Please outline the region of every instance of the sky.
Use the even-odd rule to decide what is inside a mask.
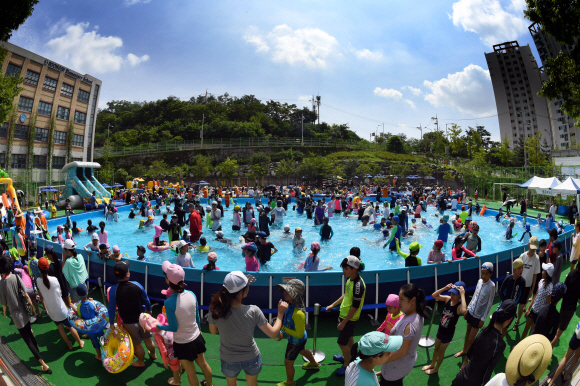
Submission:
[[[435,128],[433,117],[438,117],[440,129],[455,123],[464,128],[482,125],[491,132],[493,140],[500,140],[496,105],[484,53],[493,51],[493,45],[514,40],[521,45],[530,44],[538,62],[537,52],[527,28],[530,22],[524,19],[525,0],[389,1],[308,1],[276,2],[272,1],[110,0],[41,0],[30,17],[13,35],[10,42],[41,55],[81,73],[91,75],[103,81],[99,107],[104,108],[110,100],[153,101],[172,95],[184,100],[207,92],[216,95],[228,92],[231,96],[254,95],[263,101],[274,100],[308,107],[313,96],[321,95],[320,120],[330,123],[346,124],[361,137],[370,138],[371,133],[384,131],[419,138],[422,133],[416,127],[423,126],[423,134]]]

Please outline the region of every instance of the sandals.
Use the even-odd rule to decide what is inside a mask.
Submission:
[[[518,329],[518,325],[519,325],[518,321],[516,321],[513,328],[510,330],[515,331],[519,330]]]

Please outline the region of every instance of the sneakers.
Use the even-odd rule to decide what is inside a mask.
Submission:
[[[344,359],[343,355],[342,355],[336,354],[338,355],[334,355],[333,358],[334,361],[339,362],[343,364],[344,364]]]
[[[318,370],[320,367],[321,366],[320,363],[316,363],[316,365],[313,365],[309,362],[307,362],[303,364],[302,367],[304,370]]]
[[[338,376],[345,376],[346,368],[344,365],[342,366],[334,372]]]

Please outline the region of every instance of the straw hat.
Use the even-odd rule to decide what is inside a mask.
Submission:
[[[505,373],[508,384],[512,386],[530,386],[538,380],[547,368],[551,360],[552,354],[552,349],[550,341],[544,335],[535,334],[523,340],[513,348],[506,363]]]

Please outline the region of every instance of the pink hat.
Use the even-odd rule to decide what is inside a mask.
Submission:
[[[119,246],[118,245],[114,245],[112,248],[113,252],[119,252],[120,250]]]
[[[254,218],[252,218],[251,221],[251,223],[255,223],[258,221]]]
[[[176,285],[180,283],[178,282],[184,281],[185,274],[183,269],[180,265],[173,264],[168,261],[164,261],[162,265],[162,270],[166,275],[169,281]]]
[[[399,307],[399,296],[395,294],[390,294],[387,299],[386,302],[386,306]]]
[[[311,243],[311,250],[320,250],[321,248],[321,246],[319,242],[316,241]]]
[[[207,260],[210,262],[216,262],[217,260],[217,253],[215,252],[209,252],[207,256]]]
[[[112,211],[117,212],[117,208],[116,207],[112,209],[114,210]]]
[[[155,231],[155,236],[154,236],[155,238],[160,237],[163,231],[164,230],[160,227],[162,226],[156,226],[154,227]]]

